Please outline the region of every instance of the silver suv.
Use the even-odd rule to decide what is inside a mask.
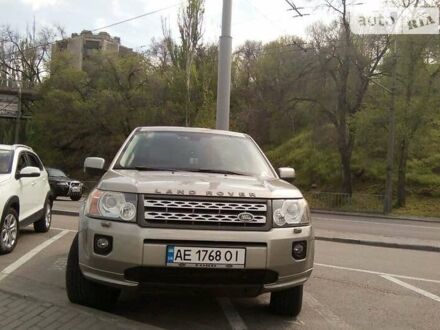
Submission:
[[[256,296],[271,291],[270,307],[274,313],[295,316],[301,311],[303,286],[312,273],[314,254],[314,239],[309,208],[300,191],[282,179],[293,178],[296,172],[291,168],[280,168],[277,173],[252,138],[245,134],[207,129],[164,127],[145,127],[136,129],[125,142],[108,169],[104,170],[103,158],[86,158],[85,165],[86,171],[104,174],[97,186],[90,194],[80,213],[79,233],[73,242],[69,253],[66,276],[67,295],[72,302],[105,309],[111,308],[118,298],[121,288],[188,288],[208,290],[220,295]]]

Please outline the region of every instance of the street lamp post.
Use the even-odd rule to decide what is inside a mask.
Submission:
[[[17,144],[19,143],[20,139],[20,129],[21,123],[22,109],[22,90],[21,83],[20,83],[18,91],[18,97],[17,114],[15,126],[15,132],[14,143]]]
[[[218,71],[217,101],[216,124],[216,129],[229,130],[230,102],[231,69],[232,44],[231,27],[232,5],[232,0],[223,0],[222,25],[222,31],[219,42]]]

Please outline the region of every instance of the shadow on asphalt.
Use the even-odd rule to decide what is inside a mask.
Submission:
[[[112,313],[129,319],[135,321],[167,329],[232,329],[225,314],[218,302],[216,297],[206,294],[170,293],[166,292],[156,293],[139,293],[135,291],[122,292],[123,293]],[[270,314],[267,303],[257,298],[239,298],[241,299],[230,298],[239,315],[244,319],[246,324],[249,329],[255,329],[282,328],[294,321],[293,319],[280,317]]]

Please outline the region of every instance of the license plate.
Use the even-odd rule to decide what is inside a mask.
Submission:
[[[246,256],[246,248],[208,247],[189,247],[168,245],[167,248],[167,258],[166,262],[167,266],[188,267],[217,268],[244,268]]]

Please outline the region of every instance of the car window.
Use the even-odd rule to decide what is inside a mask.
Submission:
[[[269,165],[252,140],[244,137],[215,134],[188,132],[172,132],[140,132],[134,136],[116,164],[116,168],[129,168],[166,169],[219,172],[224,171],[246,175],[272,177],[273,173]]]
[[[29,166],[27,160],[25,153],[24,152],[19,155],[17,166],[17,172],[19,172],[24,168],[27,166]]]
[[[5,174],[10,173],[12,165],[13,155],[13,151],[7,150],[0,150],[0,174]]]
[[[28,161],[29,159],[29,165],[27,166],[31,166],[39,168],[41,171],[44,168],[41,162],[37,156],[31,153],[27,153]]]

